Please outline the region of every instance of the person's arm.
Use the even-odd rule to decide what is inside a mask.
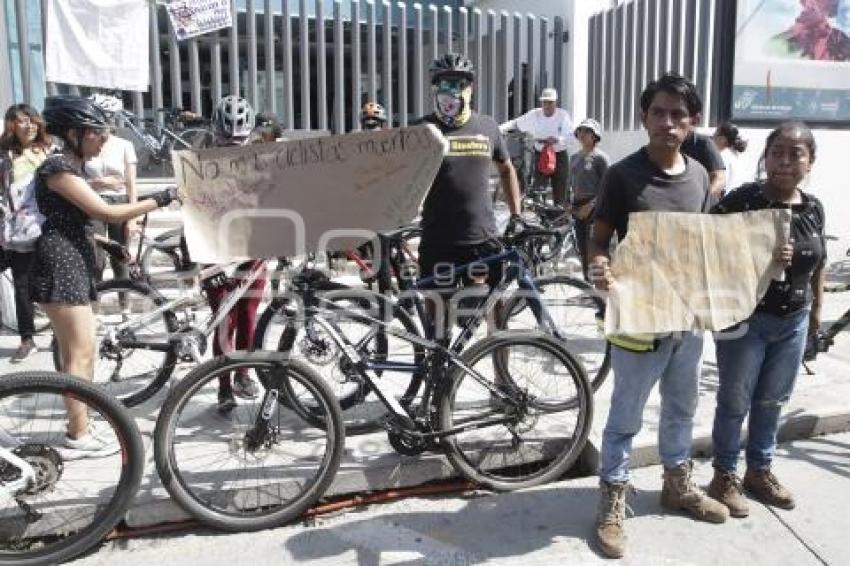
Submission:
[[[607,291],[613,283],[610,268],[609,247],[611,239],[615,233],[616,219],[622,217],[625,213],[621,185],[616,168],[610,168],[607,172],[602,181],[588,244],[589,274],[591,281],[598,290]]]
[[[141,215],[153,211],[161,205],[153,198],[134,203],[109,205],[103,200],[91,186],[78,176],[68,173],[57,173],[47,178],[47,188],[56,192],[82,210],[90,217],[111,224],[119,224]]]
[[[614,227],[606,221],[596,218],[592,225],[590,238],[588,244],[589,270],[589,277],[596,288],[601,291],[607,291],[613,283],[613,279],[610,269],[610,258],[608,252],[610,241],[614,234]]]
[[[814,335],[819,331],[821,319],[821,307],[823,302],[824,288],[824,282],[825,276],[822,264],[814,272],[810,281],[812,291],[813,299],[810,312],[808,335]]]
[[[138,201],[136,181],[137,171],[137,158],[132,144],[128,143],[126,148],[125,155],[124,177],[127,197],[128,197],[128,203],[133,204]],[[124,231],[125,240],[129,242],[131,235],[136,232],[137,227],[135,219],[132,219],[125,224]]]
[[[710,186],[709,190],[712,196],[719,199],[726,187],[726,173],[725,169],[720,169],[709,172],[709,178]]]
[[[509,159],[502,161],[497,161],[496,166],[499,173],[502,191],[505,196],[511,215],[516,215],[521,213],[521,199],[518,180],[516,174],[515,168]]]
[[[533,124],[531,118],[532,113],[535,110],[532,110],[520,116],[501,124],[499,127],[500,132],[504,133],[511,130],[518,130],[525,133],[530,133],[533,129]]]

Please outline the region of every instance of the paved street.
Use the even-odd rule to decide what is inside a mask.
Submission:
[[[772,510],[752,501],[750,517],[716,525],[696,522],[683,516],[662,513],[659,502],[661,467],[655,466],[635,470],[634,484],[638,491],[630,501],[632,513],[625,523],[629,537],[629,554],[620,561],[605,561],[593,548],[591,539],[596,500],[596,479],[591,477],[561,482],[526,491],[506,494],[464,493],[448,496],[405,499],[394,503],[358,508],[311,522],[258,533],[228,535],[197,531],[176,535],[109,542],[91,555],[73,562],[82,566],[106,565],[193,564],[215,565],[304,563],[333,565],[420,564],[586,564],[609,563],[660,565],[701,565],[794,566],[847,564],[846,540],[849,523],[846,509],[850,506],[850,434],[844,433],[781,445],[774,469],[797,497],[798,505],[793,511]],[[706,484],[711,474],[710,465],[701,461],[696,472],[699,482]]]

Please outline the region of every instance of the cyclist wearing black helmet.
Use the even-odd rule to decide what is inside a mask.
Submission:
[[[501,249],[492,200],[489,195],[490,164],[496,164],[512,216],[509,231],[515,227],[520,209],[520,198],[517,178],[497,123],[490,117],[473,112],[471,102],[475,75],[471,62],[461,55],[448,53],[435,60],[430,67],[434,112],[422,120],[439,128],[448,141],[448,150],[424,203],[421,222],[423,233],[420,245],[420,269],[422,278],[444,272],[447,266],[471,262]],[[467,283],[484,284],[485,276],[468,276]],[[450,286],[456,283],[437,276],[437,286]]]
[[[360,120],[361,130],[368,131],[380,130],[387,127],[387,114],[385,109],[381,104],[374,102],[367,102],[363,107],[361,111]]]
[[[40,236],[36,243],[30,277],[30,295],[33,301],[39,303],[49,318],[61,353],[62,370],[86,380],[92,380],[94,354],[95,319],[90,303],[97,299],[94,280],[95,272],[95,254],[92,243],[91,219],[118,224],[168,204],[177,197],[176,189],[167,189],[135,203],[108,205],[86,181],[82,165],[100,152],[109,132],[109,118],[93,101],[77,96],[55,96],[46,98],[43,115],[49,133],[61,139],[64,144],[63,150],[48,157],[36,172],[34,191],[39,209],[44,218]],[[90,427],[85,405],[68,399],[67,404],[69,420],[63,453],[65,459],[103,456],[117,451],[119,447],[101,438]]]

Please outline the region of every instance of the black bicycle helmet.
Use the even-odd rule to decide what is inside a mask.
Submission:
[[[474,82],[475,76],[474,67],[471,61],[463,55],[455,53],[446,53],[433,61],[430,67],[431,85],[436,84],[440,78],[450,76],[459,76],[465,78],[470,82]]]
[[[92,100],[84,97],[71,95],[57,95],[45,98],[43,117],[47,125],[47,130],[49,134],[61,136],[70,129],[108,129],[110,125],[110,116]]]

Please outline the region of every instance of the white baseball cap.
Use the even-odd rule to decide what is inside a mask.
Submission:
[[[552,88],[544,88],[539,98],[540,101],[557,101],[558,97],[557,89]]]
[[[582,121],[575,129],[575,134],[577,137],[579,129],[585,129],[589,130],[594,133],[597,138],[601,141],[601,136],[602,130],[601,126],[597,121],[593,119],[587,118]]]

